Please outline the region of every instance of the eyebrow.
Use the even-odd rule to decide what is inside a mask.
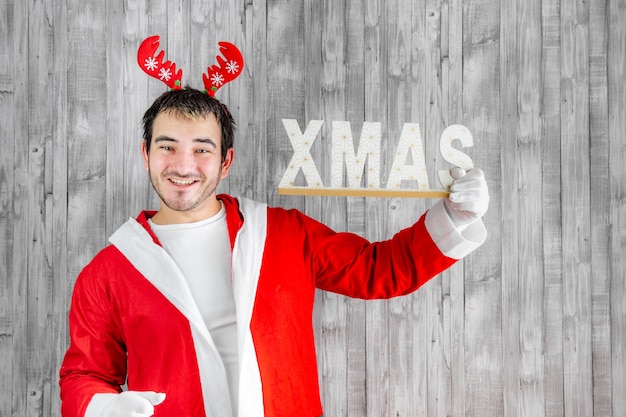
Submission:
[[[201,143],[210,145],[217,149],[217,145],[215,141],[210,138],[197,138],[193,139],[194,144],[195,143]],[[163,142],[173,142],[177,143],[180,141],[176,139],[168,136],[160,136],[154,139],[154,143]]]

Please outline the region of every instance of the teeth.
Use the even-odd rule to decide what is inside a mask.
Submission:
[[[190,185],[196,181],[192,180],[182,180],[170,178],[170,181],[177,185]]]

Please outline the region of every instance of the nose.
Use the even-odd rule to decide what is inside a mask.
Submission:
[[[175,153],[170,161],[170,170],[176,173],[181,176],[185,176],[194,174],[196,172],[194,156],[192,152],[179,151]]]

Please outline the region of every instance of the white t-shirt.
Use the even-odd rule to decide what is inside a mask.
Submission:
[[[231,280],[231,250],[224,206],[214,217],[197,222],[182,224],[158,225],[149,220],[151,227],[163,247],[173,259],[186,279],[194,299],[225,366],[227,375],[233,408],[233,416],[237,417],[238,391],[238,357],[236,311]]]

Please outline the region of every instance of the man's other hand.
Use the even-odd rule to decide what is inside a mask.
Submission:
[[[163,393],[157,393],[153,391],[127,391],[116,395],[113,399],[104,409],[102,413],[102,417],[151,417],[154,413],[154,407],[164,401],[166,395]]]

